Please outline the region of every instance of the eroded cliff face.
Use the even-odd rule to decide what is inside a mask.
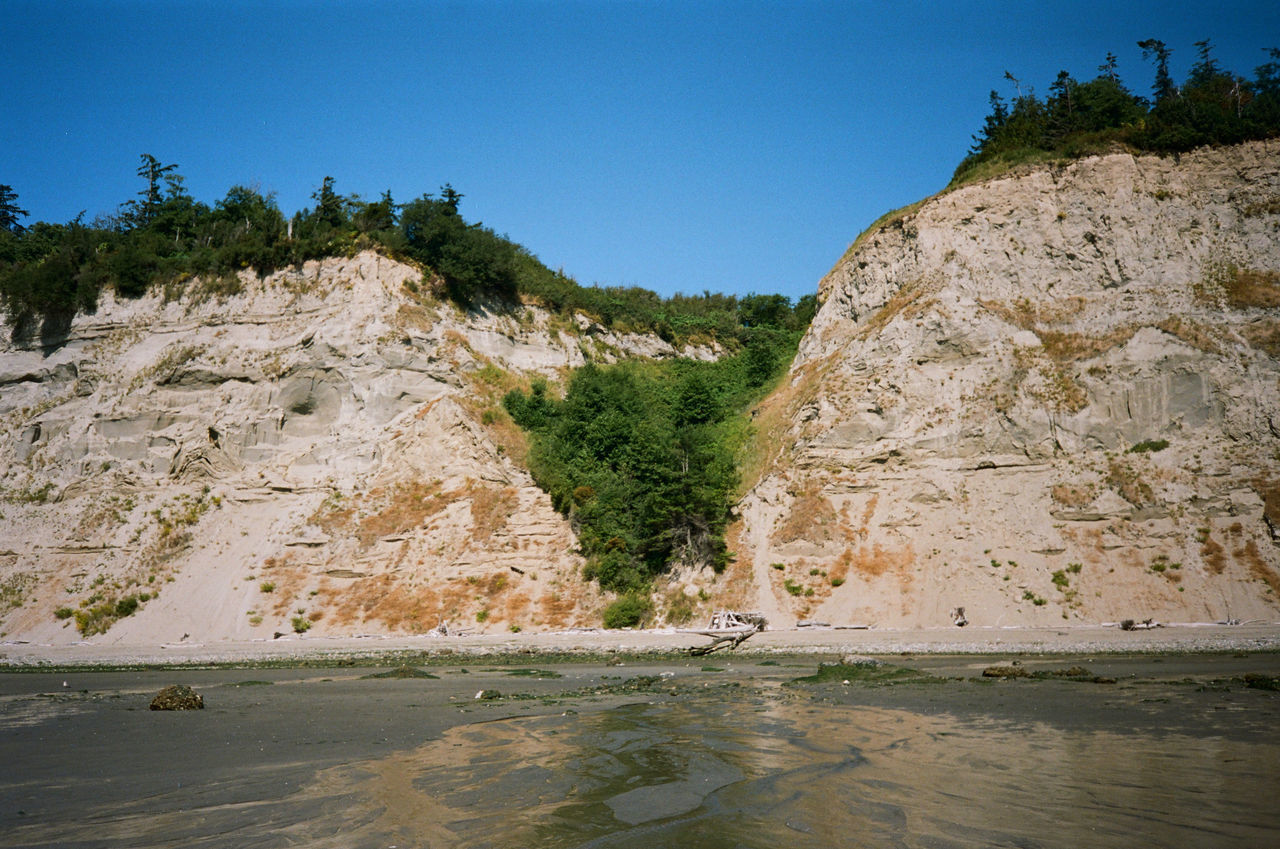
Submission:
[[[420,271],[369,252],[258,278],[192,284],[172,301],[157,293],[136,301],[103,300],[95,314],[76,317],[68,333],[48,347],[11,341],[7,326],[0,358],[0,627],[6,637],[48,642],[80,640],[77,624],[96,641],[129,642],[265,638],[309,627],[312,634],[422,633],[444,622],[476,632],[598,624],[601,598],[580,576],[572,530],[522,468],[523,438],[499,411],[501,394],[533,374],[556,376],[591,357],[606,361],[620,355],[672,356],[672,348],[657,338],[615,335],[581,318],[573,324],[530,307],[511,315],[465,314],[419,291]],[[684,355],[710,357],[713,351],[690,349]]]
[[[946,626],[956,606],[976,625],[1045,624],[1155,617],[1170,622],[1277,617],[1280,589],[1280,143],[1260,143],[1166,159],[1115,154],[969,186],[926,201],[856,244],[819,285],[823,303],[784,387],[760,409],[757,421],[779,448],[767,472],[743,502],[737,536],[739,579],[754,581],[754,602],[780,620]]]

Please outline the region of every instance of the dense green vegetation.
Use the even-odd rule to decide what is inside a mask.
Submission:
[[[442,294],[464,307],[508,308],[525,299],[564,313],[584,312],[617,329],[657,333],[671,343],[700,337],[735,344],[739,323],[739,299],[713,293],[666,298],[641,288],[582,286],[562,272],[550,270],[524,247],[476,222],[467,222],[458,210],[463,196],[446,183],[438,196],[428,194],[404,204],[396,204],[388,191],[372,202],[336,193],[334,179],[326,176],[312,197],[315,205],[286,218],[270,195],[236,185],[211,206],[191,197],[176,166],[144,154],[136,172],[144,188],[115,212],[87,224],[79,217],[65,224],[38,223],[26,228],[19,223],[26,215],[12,186],[0,185],[0,304],[19,333],[62,327],[78,312],[95,310],[100,293],[109,287],[123,297],[138,297],[158,286],[174,298],[199,279],[202,293],[228,296],[240,291],[238,273],[250,268],[261,275],[312,259],[349,255],[369,247],[424,267],[428,283],[439,283]],[[817,303],[810,297],[799,308],[811,314]],[[767,296],[758,296],[758,307],[768,309]]]
[[[740,352],[711,363],[686,360],[627,362],[607,367],[588,365],[571,375],[563,400],[552,397],[545,383],[535,382],[528,393],[513,391],[503,400],[507,411],[531,434],[529,464],[536,481],[550,494],[555,507],[571,519],[587,564],[586,573],[611,590],[630,594],[647,588],[654,577],[679,562],[723,568],[729,558],[723,536],[737,488],[736,454],[748,432],[743,410],[762,396],[770,382],[789,364],[808,317],[779,296],[748,298],[741,311]],[[761,313],[752,307],[770,306]]]
[[[970,152],[954,173],[953,184],[1040,155],[1076,157],[1106,150],[1117,143],[1141,151],[1176,153],[1204,145],[1231,144],[1280,135],[1280,49],[1271,48],[1265,51],[1270,60],[1256,68],[1252,81],[1218,66],[1209,41],[1196,42],[1197,60],[1182,86],[1175,85],[1168,67],[1172,51],[1162,42],[1151,38],[1138,44],[1155,68],[1155,79],[1150,100],[1132,93],[1121,80],[1114,55],[1109,54],[1094,79],[1081,83],[1062,70],[1049,88],[1049,97],[1043,100],[1011,74],[1005,74],[1017,93],[1010,104],[995,91],[990,94],[991,111]]]

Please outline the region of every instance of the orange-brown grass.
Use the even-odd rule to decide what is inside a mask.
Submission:
[[[405,481],[383,488],[375,489],[369,493],[368,501],[382,504],[378,511],[359,520],[357,534],[361,547],[367,547],[381,537],[402,533],[421,526],[428,517],[442,511],[452,499],[445,493],[441,493],[439,482],[424,483],[415,481]]]
[[[1228,305],[1236,309],[1259,308],[1267,309],[1280,307],[1280,274],[1275,271],[1233,268],[1224,283]]]
[[[747,606],[751,590],[755,586],[752,558],[743,554],[746,544],[744,523],[740,518],[728,526],[725,533],[727,549],[734,554],[724,571],[716,580],[716,606],[729,609],[742,609]]]
[[[1216,354],[1220,352],[1220,347],[1217,340],[1221,334],[1221,330],[1206,326],[1191,320],[1171,315],[1154,325],[1161,330],[1174,336],[1192,347],[1210,354]]]
[[[562,628],[571,624],[576,607],[576,600],[560,590],[543,596],[539,604],[542,623],[553,628]]]
[[[502,620],[517,625],[521,624],[527,619],[530,605],[530,599],[526,594],[518,592],[513,592],[505,594],[501,601],[500,610],[495,613]]]
[[[1242,547],[1233,551],[1233,556],[1238,560],[1243,560],[1248,567],[1250,573],[1253,577],[1266,583],[1279,598],[1280,596],[1280,576],[1267,565],[1257,546],[1255,540],[1249,538]]]
[[[1111,457],[1105,482],[1123,498],[1136,507],[1141,507],[1154,503],[1154,494],[1150,486],[1142,480],[1139,474],[1130,463]]]
[[[817,543],[830,539],[834,530],[838,528],[838,518],[831,502],[821,494],[819,482],[811,480],[807,482],[802,490],[797,494],[792,503],[787,517],[773,534],[771,539],[777,544],[785,544],[800,540]]]
[[[785,466],[793,454],[795,444],[788,432],[800,409],[815,399],[828,380],[838,360],[838,353],[819,360],[808,361],[783,380],[782,384],[754,409],[751,433],[739,454],[739,495],[746,493],[770,472],[779,466]]]
[[[518,504],[518,491],[513,487],[499,488],[478,484],[471,487],[471,514],[473,522],[473,540],[477,542],[487,541],[492,535],[505,529],[508,519],[513,515]]]
[[[858,533],[861,538],[865,539],[869,533],[871,520],[878,504],[879,493],[872,493],[868,499],[864,508]]]
[[[1200,553],[1208,569],[1214,574],[1222,574],[1227,565],[1225,548],[1210,535],[1205,537],[1200,548]]]
[[[334,602],[332,614],[336,626],[379,621],[389,628],[416,633],[424,632],[443,622],[458,624],[467,620],[472,612],[474,587],[462,581],[447,582],[431,587],[409,587],[394,573],[385,573],[351,582]]]
[[[1060,363],[1066,363],[1095,358],[1127,343],[1137,331],[1138,327],[1130,324],[1116,327],[1102,335],[1044,330],[1037,332],[1043,347],[1048,356]]]
[[[1034,330],[1037,322],[1037,316],[1035,311],[1028,301],[1020,300],[1013,305],[1009,305],[999,301],[978,298],[978,304],[989,312],[997,316],[1006,322],[1024,330]]]
[[[269,598],[272,604],[271,611],[277,615],[285,615],[289,613],[302,593],[310,576],[305,567],[295,562],[291,551],[283,557],[264,561],[264,574],[274,586]]]
[[[905,284],[889,298],[883,306],[869,317],[857,333],[858,338],[868,338],[881,330],[900,315],[905,319],[911,319],[923,313],[937,301],[929,296],[940,288],[940,282],[921,279]]]
[[[1280,320],[1265,318],[1250,323],[1242,328],[1242,334],[1252,347],[1265,353],[1274,358],[1280,359]]]
[[[402,303],[396,310],[394,323],[399,329],[411,328],[427,332],[434,324],[434,317],[430,311],[417,304]]]
[[[850,549],[846,549],[839,558],[829,568],[828,583],[842,583],[847,580],[849,572],[853,563],[853,557]]]
[[[856,550],[846,549],[837,562],[837,571],[843,569],[842,576],[847,574],[851,571],[865,577],[876,578],[892,571],[907,579],[909,568],[914,561],[914,554],[910,546],[904,549],[890,550],[885,548],[879,543],[875,543],[871,547],[861,546]]]
[[[1060,483],[1055,485],[1050,489],[1052,501],[1067,507],[1080,508],[1088,505],[1094,500],[1095,494],[1092,486],[1078,485]]]

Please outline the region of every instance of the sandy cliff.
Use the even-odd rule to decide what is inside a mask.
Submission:
[[[1261,143],[1168,159],[1117,154],[1009,176],[931,198],[859,240],[820,283],[822,305],[784,387],[758,411],[758,419],[777,448],[771,467],[740,506],[738,579],[754,582],[753,602],[779,619],[902,625],[943,625],[960,605],[973,623],[996,625],[1095,622],[1125,618],[1203,621],[1278,616],[1280,560],[1280,143]]]
[[[803,620],[902,627],[948,626],[958,606],[975,625],[1060,626],[1152,617],[1166,621],[1280,619],[1280,143],[1260,143],[1167,159],[1119,154],[1011,175],[930,198],[862,237],[819,284],[823,304],[783,385],[754,411],[758,445],[743,472],[753,479],[728,538],[737,559],[724,574],[680,573],[656,589],[660,612],[681,593],[704,612],[717,605],[763,610],[776,626]],[[529,308],[508,314],[462,313],[425,293],[417,270],[369,252],[258,278],[194,283],[134,301],[105,300],[51,340],[0,340],[0,636],[7,640],[115,645],[262,639],[308,627],[310,636],[424,632],[442,623],[491,634],[599,624],[604,598],[581,578],[572,530],[523,469],[524,438],[499,411],[501,394],[535,375],[560,376],[586,359],[678,354],[656,337],[625,336]]]
[[[601,598],[580,580],[572,530],[521,466],[522,437],[498,411],[501,394],[532,374],[553,376],[593,358],[676,353],[658,338],[614,335],[584,319],[572,324],[532,308],[509,315],[465,314],[419,291],[420,271],[368,252],[258,279],[246,272],[238,283],[192,284],[170,301],[160,292],[134,302],[105,297],[95,315],[77,316],[67,335],[48,347],[4,337],[0,365],[0,629],[9,639],[78,640],[75,615],[110,628],[95,641],[144,642],[268,637],[309,623],[313,634],[420,633],[445,622],[476,632],[598,624]]]

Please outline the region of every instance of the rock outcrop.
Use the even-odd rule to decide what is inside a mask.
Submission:
[[[737,579],[754,582],[754,605],[780,623],[798,620],[946,627],[956,606],[977,626],[1157,618],[1169,621],[1277,618],[1280,589],[1280,143],[1193,152],[1178,159],[1117,154],[1024,172],[944,193],[909,209],[860,239],[820,283],[821,307],[783,388],[756,413],[776,456],[740,507]]]
[[[501,411],[500,395],[534,374],[554,377],[592,357],[603,362],[625,355],[668,356],[677,353],[659,338],[615,334],[587,320],[567,321],[531,307],[503,314],[461,312],[423,292],[420,271],[368,252],[257,278],[190,283],[182,290],[122,301],[106,293],[95,314],[78,316],[53,345],[3,335],[0,368],[0,633],[40,641],[98,640],[132,642],[270,638],[278,634],[424,633],[444,623],[472,632],[598,624],[600,597],[580,576],[573,532],[521,466],[522,436]],[[711,357],[710,349],[690,349],[684,355]]]

